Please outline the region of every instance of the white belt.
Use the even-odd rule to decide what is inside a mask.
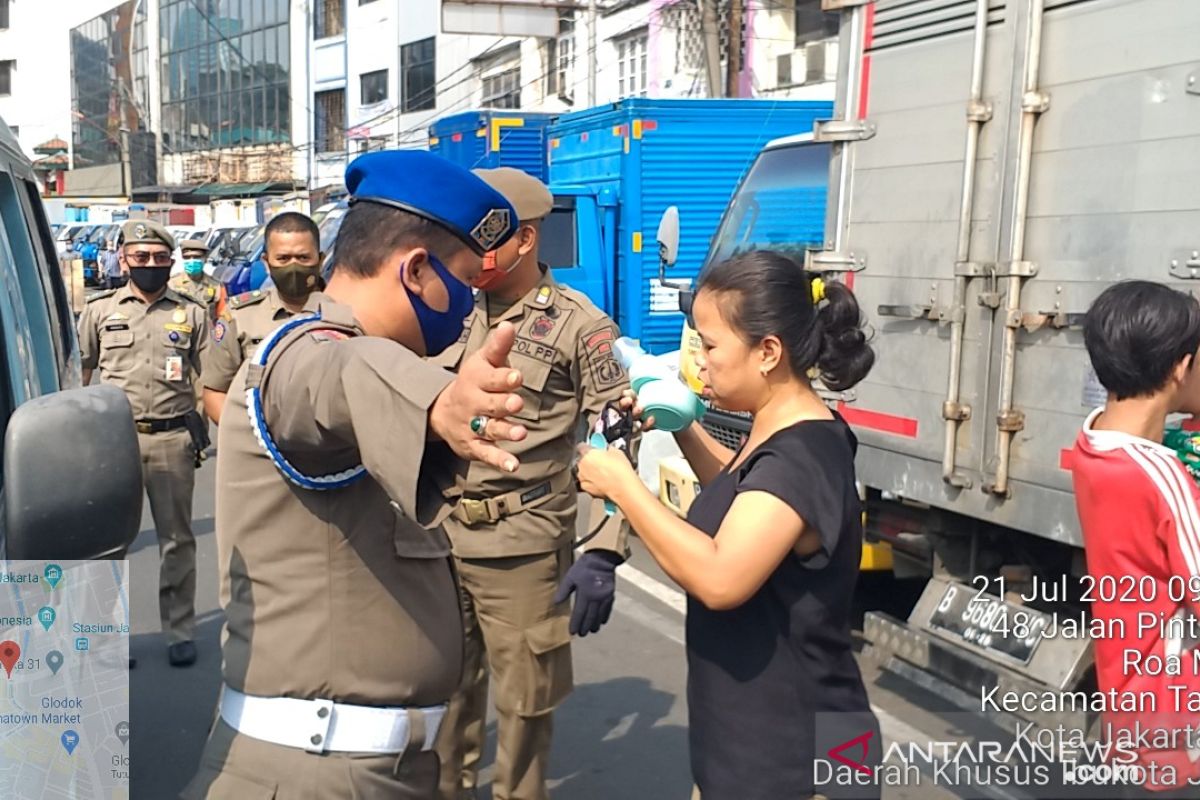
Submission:
[[[409,748],[411,716],[424,717],[424,738],[420,750],[432,750],[446,709],[446,704],[428,707],[373,707],[337,703],[327,700],[304,700],[291,698],[250,696],[224,685],[220,703],[220,715],[225,722],[240,733],[253,738],[314,753],[333,751],[364,753],[399,754]]]

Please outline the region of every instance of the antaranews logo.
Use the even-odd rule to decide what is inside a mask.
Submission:
[[[866,764],[871,740],[875,735],[875,731],[867,731],[834,747],[827,751],[828,757],[869,777],[873,775],[874,770]],[[858,755],[857,759],[853,759],[847,755],[847,752]]]

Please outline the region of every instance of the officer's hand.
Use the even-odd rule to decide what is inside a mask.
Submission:
[[[429,412],[429,425],[434,434],[449,445],[456,454],[466,459],[485,462],[508,472],[516,471],[519,463],[516,457],[498,447],[494,442],[523,440],[528,433],[524,426],[507,422],[504,418],[522,409],[523,401],[514,391],[521,385],[521,374],[507,365],[507,357],[515,339],[515,328],[509,323],[502,323],[488,338],[481,349],[464,361],[457,377],[438,396]],[[489,420],[481,436],[472,430],[472,419],[482,416]]]
[[[601,550],[595,550],[583,553],[568,571],[557,591],[554,600],[556,604],[566,601],[573,591],[576,596],[569,626],[570,634],[581,636],[597,632],[610,618],[615,596],[615,569],[623,560],[617,553]]]

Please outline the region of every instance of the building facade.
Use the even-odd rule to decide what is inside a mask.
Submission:
[[[441,31],[441,0],[314,0],[307,53],[312,73],[307,93],[313,109],[308,172],[313,187],[338,185],[348,161],[361,152],[388,147],[418,148],[427,146],[429,126],[442,117],[478,108],[507,108],[562,113],[637,95],[664,97],[709,97],[701,7],[692,0],[600,0],[592,53],[587,12],[561,10],[557,36],[543,39],[456,34]],[[836,60],[836,15],[821,12],[819,0],[743,0],[737,96],[789,99],[832,99]],[[730,40],[728,29],[729,0],[719,0],[716,7],[721,64],[728,63]],[[589,97],[591,70],[595,70],[595,97]]]
[[[72,193],[119,194],[153,184],[162,190],[206,186],[229,197],[294,187],[339,187],[347,162],[361,152],[388,147],[424,148],[434,121],[459,112],[488,107],[562,113],[631,96],[710,97],[702,9],[696,0],[599,0],[594,33],[586,10],[561,10],[556,36],[535,39],[442,32],[440,0],[74,0],[68,4],[0,0],[0,115],[14,128],[27,152],[55,137],[69,141],[71,166],[65,181]],[[836,65],[835,16],[821,13],[819,0],[742,0],[737,95],[749,97],[830,98]],[[722,65],[729,61],[729,0],[714,0]]]

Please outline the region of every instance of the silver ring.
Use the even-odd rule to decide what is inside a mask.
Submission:
[[[487,426],[490,421],[489,417],[485,415],[477,415],[470,420],[470,427],[472,432],[477,436],[485,439]]]

